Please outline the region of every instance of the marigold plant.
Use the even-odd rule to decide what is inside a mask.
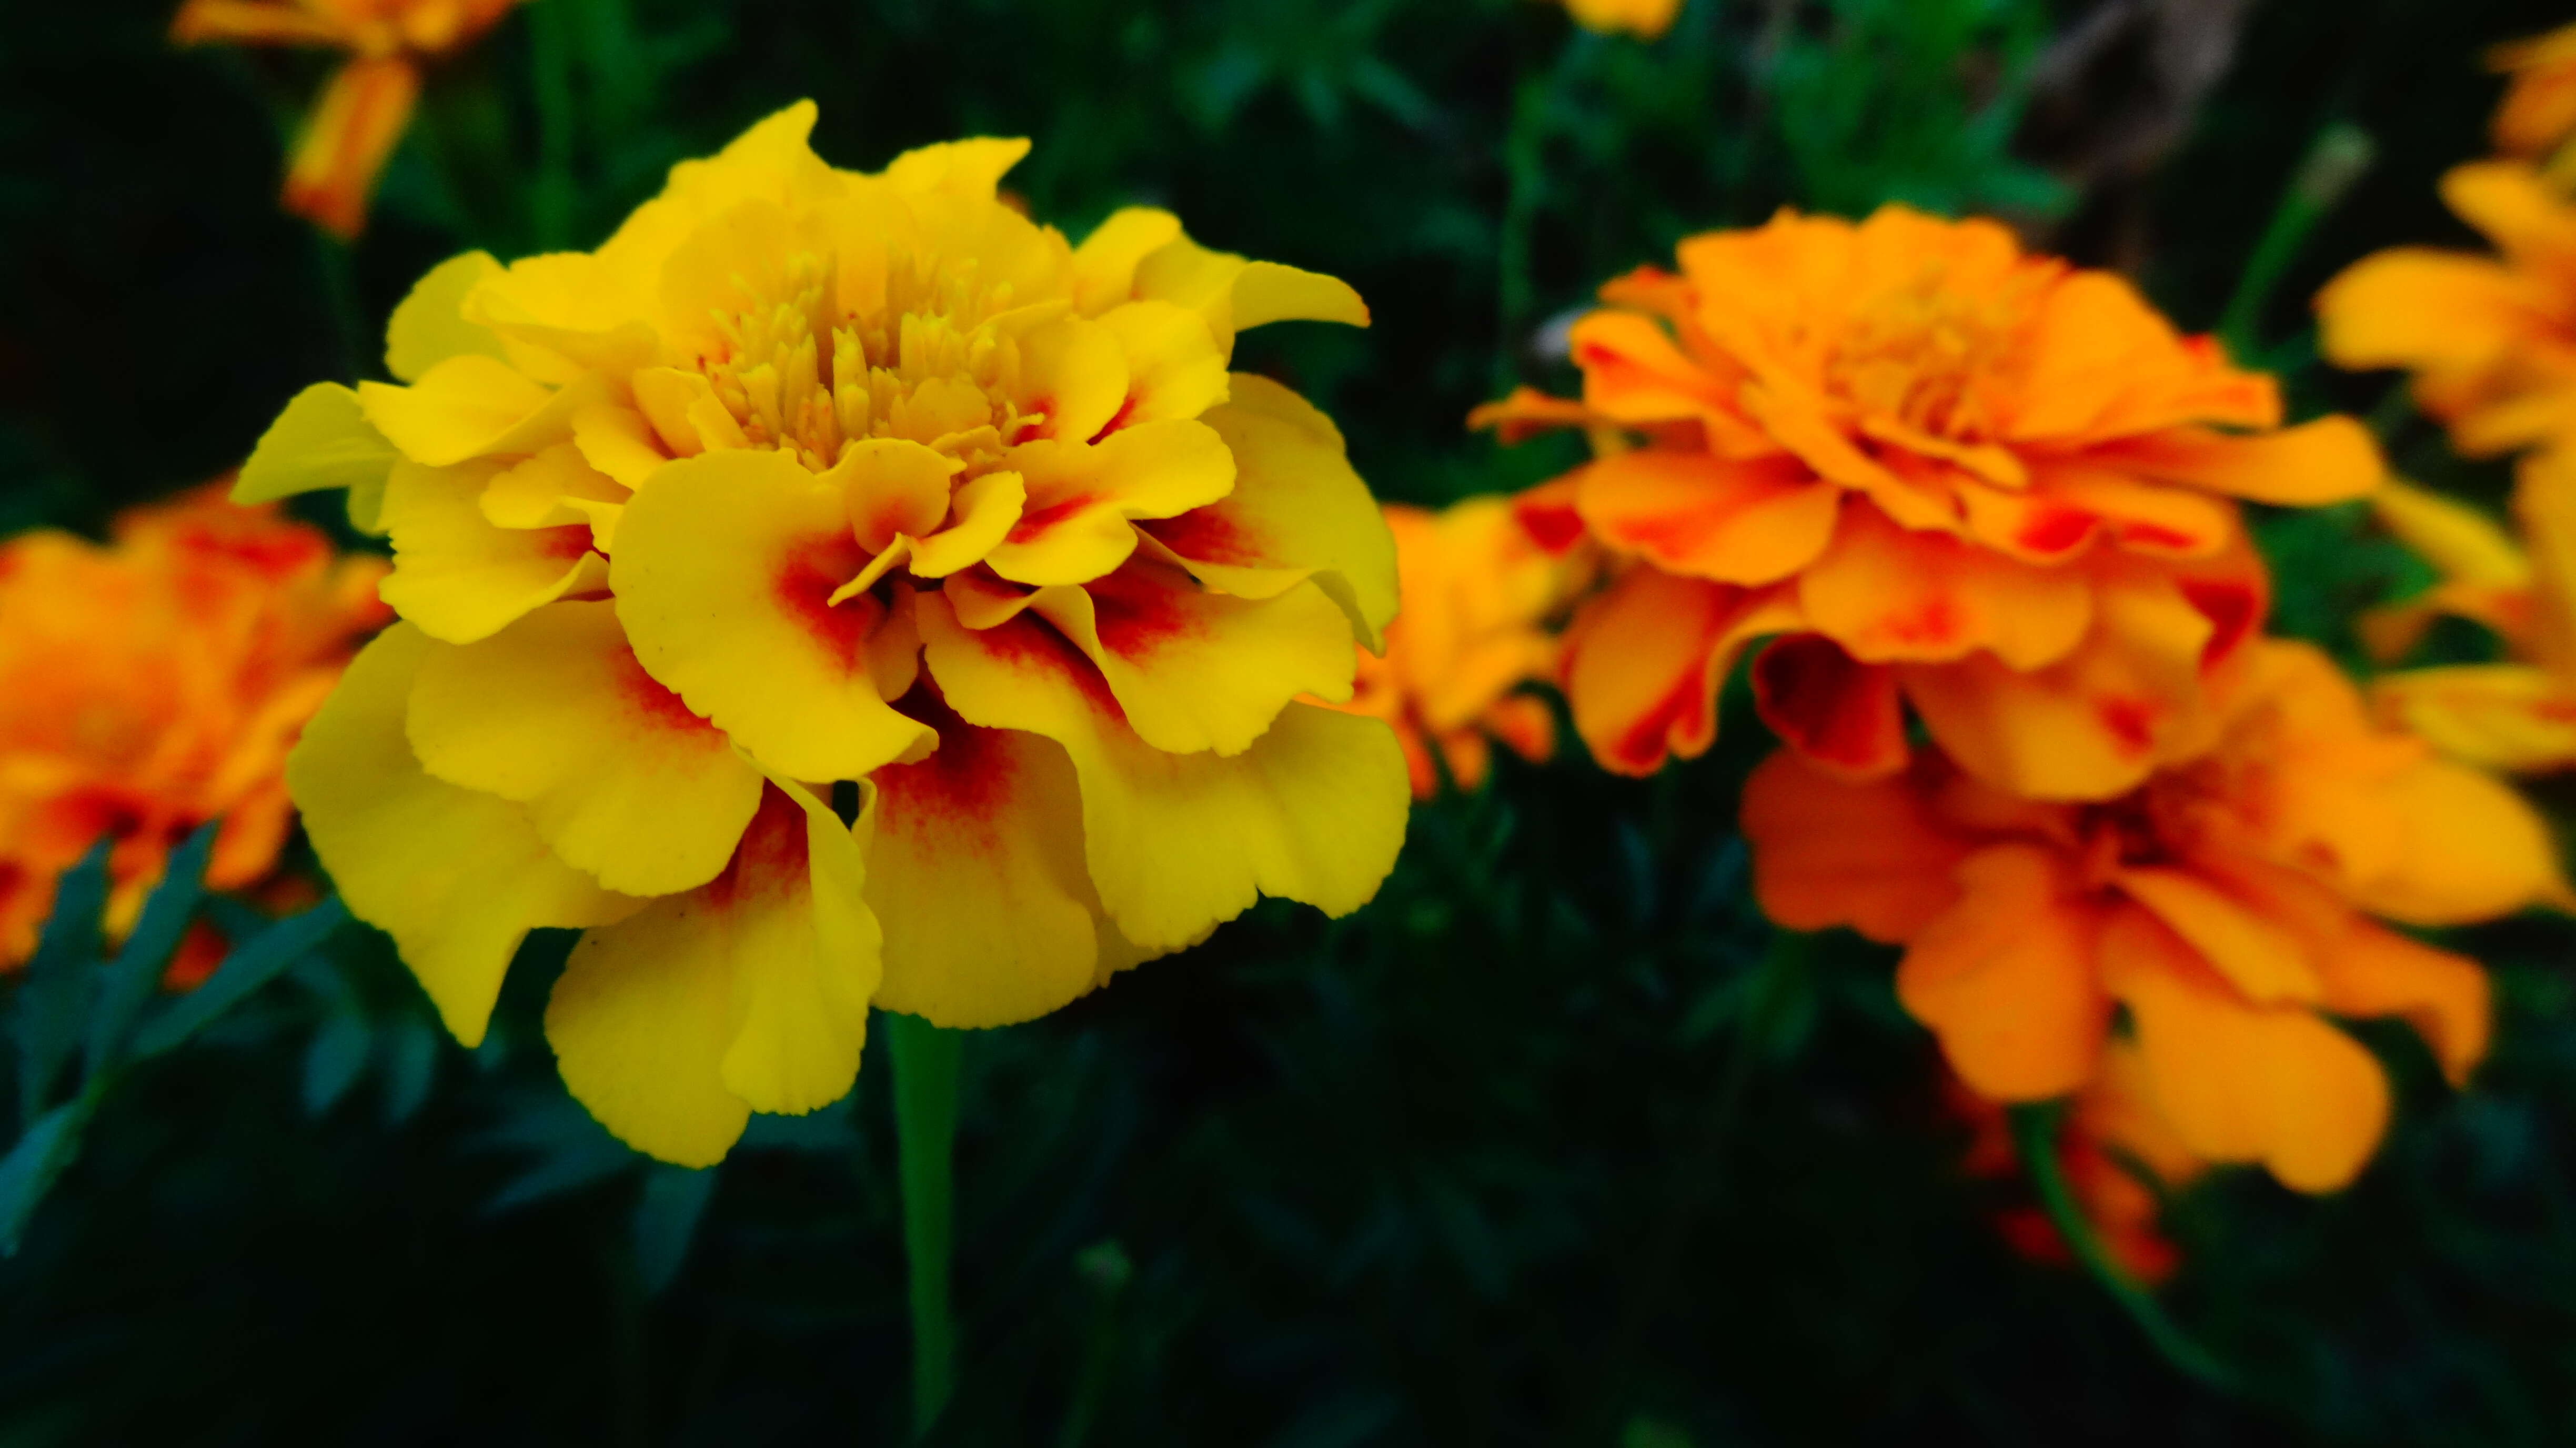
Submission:
[[[353,912],[389,931],[460,1040],[479,1041],[513,949],[532,926],[585,927],[546,1014],[565,1081],[604,1124],[643,1151],[690,1164],[720,1158],[754,1111],[801,1113],[841,1097],[855,1077],[869,1003],[962,1028],[1043,1015],[1139,961],[1185,947],[1268,892],[1346,913],[1373,895],[1405,831],[1404,760],[1382,723],[1296,700],[1350,698],[1355,640],[1377,647],[1396,600],[1392,543],[1331,422],[1282,385],[1225,366],[1238,330],[1290,317],[1364,324],[1361,301],[1337,280],[1200,248],[1165,211],[1122,210],[1077,247],[996,199],[995,183],[1028,143],[976,139],[909,152],[877,175],[833,170],[809,150],[810,102],[760,123],[713,160],[687,163],[597,251],[500,264],[469,254],[432,271],[392,319],[386,365],[404,384],[308,388],[264,438],[241,483],[246,495],[349,484],[354,514],[390,531],[396,564],[382,591],[403,619],[361,657],[290,763],[289,780],[316,845]]]
[[[2194,1154],[2157,1110],[2149,1091],[2143,1058],[2134,1042],[2115,1039],[2105,1045],[2099,1071],[2075,1096],[2060,1126],[2056,1146],[2060,1169],[2084,1219],[2114,1263],[2136,1280],[2154,1284],[2168,1278],[2180,1264],[2180,1251],[2160,1232],[2161,1192],[2182,1189],[2203,1174],[2207,1164]],[[1974,1177],[2011,1177],[2021,1167],[2005,1108],[1967,1088],[1954,1076],[1947,1078],[1949,1102],[1974,1132],[1962,1165]],[[1994,1219],[1997,1229],[2016,1250],[2035,1260],[2062,1263],[2073,1260],[2071,1248],[2041,1205],[2023,1203],[2004,1208]]]
[[[1563,0],[1568,12],[1584,28],[1603,34],[1627,33],[1649,40],[1659,38],[1670,29],[1682,7],[1683,0]]]
[[[284,206],[347,239],[362,231],[376,180],[407,126],[422,87],[422,64],[470,44],[521,0],[185,0],[173,21],[172,38],[181,44],[220,43],[325,47],[345,51],[350,58],[327,81],[294,148],[284,188]]]
[[[15,968],[30,955],[60,874],[103,837],[112,841],[107,929],[112,939],[129,931],[174,846],[203,824],[221,819],[206,873],[211,888],[239,891],[269,882],[292,819],[282,772],[288,748],[332,687],[361,638],[390,617],[373,593],[384,566],[372,558],[338,556],[326,536],[265,509],[227,503],[219,486],[119,516],[106,546],[53,530],[23,534],[0,545],[0,966]],[[201,947],[184,958],[182,974],[200,974],[208,962]]]
[[[2484,1055],[2489,1029],[2488,982],[2475,961],[2425,945],[2370,918],[2433,926],[2488,919],[2564,893],[2544,825],[2524,801],[2482,773],[2434,757],[2422,742],[2372,725],[2358,690],[2311,646],[2269,639],[2255,644],[2221,701],[2216,742],[2118,799],[2085,805],[2031,801],[1996,791],[1927,752],[1903,776],[1866,783],[1834,778],[1793,751],[1778,752],[1749,781],[1743,809],[1759,901],[1774,921],[1799,930],[1841,925],[1907,948],[1896,981],[1905,1008],[1934,1031],[1951,1066],[1975,1092],[2004,1103],[2049,1099],[2082,1089],[2101,1074],[2115,1003],[2126,1010],[2152,1104],[2191,1154],[2214,1163],[2259,1161],[2288,1186],[2319,1192],[2345,1184],[2365,1162],[2385,1126],[2389,1088],[2374,1057],[2322,1016],[2402,1016],[2417,1027],[2454,1083]]]
[[[1993,222],[1948,222],[1890,205],[1860,224],[1784,212],[1765,226],[1686,239],[1677,274],[1647,267],[1611,283],[1571,334],[1585,389],[1578,403],[1523,390],[1477,414],[1512,438],[1541,426],[1584,425],[1615,446],[1524,502],[1541,533],[1586,531],[1625,568],[1570,626],[1562,675],[1579,731],[1606,768],[1638,774],[1710,746],[1719,686],[1742,647],[1773,635],[1752,668],[1759,711],[1784,739],[1817,763],[1853,779],[1893,776],[1909,759],[1905,705],[1951,758],[1998,788],[2050,799],[2108,798],[2194,748],[2199,695],[2253,633],[2266,608],[2266,578],[2245,540],[2236,500],[2309,505],[2366,494],[2383,470],[2367,432],[2340,416],[2286,428],[2275,382],[2231,367],[2212,340],[2181,336],[2118,277],[2023,253]]]
[[[1555,719],[1549,704],[1519,687],[1553,674],[1557,645],[1546,623],[1565,608],[1589,573],[1588,549],[1549,550],[1530,537],[1507,499],[1475,497],[1438,512],[1389,503],[1383,512],[1396,544],[1404,612],[1387,630],[1384,655],[1358,652],[1355,693],[1345,709],[1387,720],[1402,743],[1415,798],[1427,799],[1437,794],[1443,774],[1461,789],[1475,790],[1488,775],[1494,741],[1536,763],[1554,752]]]
[[[2362,258],[2329,282],[2316,298],[2322,352],[2343,368],[2407,368],[2419,406],[2447,426],[2454,446],[2472,456],[2498,455],[2544,442],[2576,430],[2576,207],[2522,161],[2490,161],[2458,166],[2444,176],[2440,191],[2451,210],[2494,243],[2493,257],[2422,247],[2393,247]]]

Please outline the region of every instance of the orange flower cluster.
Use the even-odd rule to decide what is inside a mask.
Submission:
[[[2168,1278],[2180,1263],[2179,1251],[2157,1228],[2162,1193],[2182,1189],[2202,1175],[2208,1165],[2191,1151],[2157,1109],[2148,1088],[2142,1056],[2132,1041],[2113,1041],[2104,1050],[2100,1071],[2074,1099],[2060,1127],[2057,1145],[2060,1169],[2080,1212],[2110,1258],[2133,1279],[2152,1284]],[[1966,1088],[1955,1076],[1947,1078],[1949,1104],[1973,1132],[1962,1166],[1973,1177],[2009,1177],[2019,1169],[2018,1154],[2004,1107]],[[2073,1261],[2073,1253],[2044,1209],[2025,1202],[1998,1212],[1995,1227],[2016,1250],[2035,1260],[2058,1263]]]
[[[2261,1162],[2287,1186],[2321,1192],[2346,1184],[2367,1160],[2386,1123],[2389,1089],[2376,1059],[2324,1016],[2401,1016],[2416,1026],[2455,1083],[2484,1055],[2489,1030],[2487,981],[2475,961],[2427,946],[2374,920],[2437,926],[2491,918],[2564,893],[2544,825],[2521,799],[2486,776],[2434,757],[2422,742],[2373,725],[2358,690],[2311,646],[2269,639],[2250,645],[2211,709],[2214,742],[2117,799],[2072,805],[2013,796],[1927,755],[1898,778],[1852,783],[1784,750],[1756,771],[1744,795],[1743,826],[1755,849],[1755,894],[1774,921],[1800,930],[1842,925],[1906,948],[1896,982],[1906,1009],[1936,1032],[1949,1063],[1975,1092],[1994,1101],[2040,1101],[2076,1092],[2101,1079],[2117,1006],[2133,1030],[2144,1093],[2192,1156],[2214,1163]]]
[[[1486,778],[1495,741],[1534,763],[1553,755],[1555,726],[1548,704],[1519,687],[1553,673],[1558,645],[1546,626],[1590,579],[1591,553],[1576,540],[1560,540],[1553,550],[1531,536],[1507,499],[1473,498],[1436,513],[1404,505],[1385,505],[1383,513],[1395,540],[1403,611],[1386,631],[1383,656],[1359,650],[1353,698],[1334,707],[1388,721],[1403,747],[1415,798],[1436,796],[1443,774],[1461,790],[1476,790]]]
[[[351,58],[329,80],[308,119],[289,165],[283,198],[286,208],[347,239],[361,232],[376,181],[408,123],[421,91],[423,63],[464,47],[498,22],[520,0],[185,0],[173,21],[172,39],[180,44],[217,43],[327,47],[346,51]]]
[[[1606,768],[1639,775],[1710,746],[1718,687],[1742,648],[1770,636],[1752,668],[1757,706],[1774,731],[1808,758],[1849,779],[1891,778],[1908,766],[1906,705],[1945,754],[1994,787],[2037,799],[2107,799],[2200,748],[2201,696],[2261,624],[2267,581],[2242,532],[2237,500],[2309,505],[2366,495],[2384,472],[2368,433],[2345,417],[2286,427],[2274,381],[2230,366],[2213,341],[2180,335],[2118,277],[2023,253],[2006,230],[1987,221],[1948,222],[1890,205],[1860,224],[1785,212],[1763,227],[1683,241],[1677,274],[1648,267],[1611,283],[1571,336],[1585,391],[1579,403],[1523,391],[1476,414],[1511,436],[1567,424],[1634,441],[1523,500],[1539,532],[1588,532],[1623,568],[1571,623],[1561,675],[1578,729]]]
[[[390,617],[374,594],[385,567],[375,559],[337,556],[326,536],[265,509],[225,502],[226,482],[118,518],[108,547],[58,532],[30,532],[0,546],[0,966],[17,967],[31,953],[59,876],[103,835],[113,839],[108,932],[118,938],[132,926],[172,847],[206,821],[222,819],[206,877],[214,889],[256,886],[272,873],[292,815],[281,773],[285,755],[363,637]]]

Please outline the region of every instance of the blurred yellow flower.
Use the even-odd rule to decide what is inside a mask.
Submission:
[[[103,835],[112,841],[108,935],[120,938],[131,926],[173,847],[206,821],[222,819],[206,877],[211,888],[239,891],[270,877],[291,818],[282,772],[287,748],[331,688],[360,639],[388,617],[373,591],[384,566],[373,558],[337,556],[326,536],[265,509],[225,502],[220,485],[121,515],[106,547],[61,532],[30,532],[0,544],[0,966],[15,968],[31,952],[60,875]]]
[[[1683,0],[1564,0],[1566,9],[1579,24],[1590,30],[1605,34],[1625,32],[1650,40],[1660,37],[1669,30],[1682,7]]]
[[[284,205],[346,239],[362,231],[376,179],[407,125],[421,87],[421,63],[461,48],[485,32],[521,0],[185,0],[173,21],[172,39],[181,44],[221,43],[326,47],[344,50],[350,57],[325,84],[296,145],[284,187]]]
[[[2495,47],[2487,55],[2490,67],[2509,76],[2508,88],[2491,121],[2491,136],[2499,152],[2540,163],[2555,181],[2566,182],[2564,145],[2576,131],[2576,23],[2531,38]]]
[[[2418,404],[2448,426],[2454,446],[2470,456],[2495,456],[2576,431],[2576,207],[2522,162],[2498,161],[2462,165],[2445,174],[2440,189],[2450,208],[2494,243],[2495,257],[2418,247],[2390,248],[2365,257],[2331,280],[2316,299],[2324,355],[2342,368],[2408,368]]]
[[[2406,654],[2435,616],[2447,614],[2479,622],[2500,637],[2510,662],[2417,668],[2383,675],[2373,685],[2382,712],[2453,757],[2493,769],[2532,773],[2576,766],[2576,571],[2576,452],[2553,449],[2529,455],[2520,464],[2513,505],[2526,543],[2518,543],[2486,515],[2463,503],[2411,487],[2396,487],[2377,502],[2382,522],[2440,572],[2440,582],[2421,595],[2363,617],[2360,632],[2375,656],[2386,662]]]
[[[1383,511],[1395,539],[1404,612],[1388,629],[1383,657],[1359,652],[1356,690],[1346,709],[1388,720],[1403,746],[1415,798],[1428,800],[1438,792],[1443,774],[1461,790],[1478,789],[1489,771],[1491,743],[1498,741],[1527,760],[1544,761],[1554,750],[1554,716],[1545,701],[1517,689],[1553,673],[1557,646],[1545,623],[1569,603],[1590,575],[1588,547],[1547,550],[1529,535],[1508,499],[1489,497],[1466,500],[1438,513],[1391,503]]]
[[[1141,960],[1188,946],[1268,892],[1344,913],[1368,900],[1391,865],[1407,821],[1403,754],[1384,724],[1297,700],[1350,698],[1354,639],[1376,648],[1395,607],[1394,546],[1332,423],[1279,383],[1226,369],[1238,330],[1289,318],[1366,323],[1360,298],[1335,279],[1200,248],[1165,211],[1121,210],[1077,247],[997,200],[995,184],[1028,143],[978,138],[909,152],[877,175],[833,170],[808,148],[810,102],[762,121],[713,160],[688,162],[597,251],[499,263],[472,253],[433,270],[391,319],[386,365],[407,385],[314,386],[291,403],[242,474],[245,497],[348,485],[353,516],[390,530],[396,565],[382,592],[404,619],[360,658],[288,766],[314,842],[353,912],[389,931],[460,1040],[479,1040],[516,942],[533,926],[585,927],[546,1016],[566,1084],[614,1133],[663,1159],[700,1164],[722,1157],[752,1111],[800,1113],[838,1099],[854,1080],[870,1002],[949,1026],[992,1026],[1045,1014]]]

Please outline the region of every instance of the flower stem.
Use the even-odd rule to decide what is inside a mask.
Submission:
[[[2259,328],[2267,302],[2318,223],[2335,206],[2371,165],[2375,149],[2369,136],[2350,124],[2337,122],[2321,130],[2284,193],[2249,258],[2220,320],[2218,331],[2236,364],[2253,365],[2259,350]]]
[[[2062,1172],[2057,1143],[2064,1102],[2054,1101],[2010,1108],[2010,1119],[2017,1152],[2053,1225],[2078,1259],[2111,1294],[2164,1358],[2179,1371],[2203,1385],[2222,1392],[2236,1392],[2235,1375],[2187,1335],[2168,1316],[2153,1294],[2127,1275],[2112,1259],[2075,1200]]]
[[[916,1438],[926,1437],[946,1406],[955,1386],[955,1329],[951,1309],[950,1272],[953,1225],[953,1151],[963,1036],[913,1016],[880,1014],[891,1054],[914,1360],[914,1426]]]

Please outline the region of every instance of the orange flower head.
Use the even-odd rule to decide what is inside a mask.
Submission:
[[[290,161],[283,197],[285,207],[346,239],[362,231],[375,182],[407,124],[420,92],[422,63],[463,47],[496,24],[519,0],[185,0],[173,21],[172,39],[181,44],[220,43],[325,47],[346,51],[351,59],[325,83]]]
[[[2351,369],[2402,368],[2412,372],[2415,398],[2426,413],[2447,425],[2454,446],[2472,456],[2495,456],[2546,442],[2576,430],[2576,208],[2527,163],[2493,160],[2454,167],[2440,183],[2448,207],[2492,242],[2496,253],[2486,256],[2421,247],[2393,247],[2365,257],[2336,276],[2316,297],[2322,351],[2335,364]]]
[[[1566,8],[1575,21],[1586,29],[1603,34],[1627,33],[1646,40],[1658,39],[1670,29],[1682,7],[1682,0],[1564,0]]]
[[[2491,134],[2497,149],[2509,156],[2549,162],[2576,130],[2576,25],[2568,25],[2535,37],[2493,48],[2487,57],[2490,67],[2509,76],[2508,88],[2491,122]]]
[[[1755,849],[1755,893],[1774,921],[1801,930],[1843,925],[1906,948],[1896,982],[1903,1005],[1934,1031],[1952,1068],[1980,1095],[2006,1102],[2046,1100],[2082,1089],[2101,1076],[2114,1003],[2126,1008],[2152,1105],[2192,1155],[2214,1163],[2260,1161],[2283,1183],[2308,1192],[2340,1188],[2363,1166],[2385,1125],[2389,1088],[2375,1059],[2322,1015],[2406,1017],[2421,1033],[2456,1083],[2485,1053],[2489,986],[2476,962],[2426,946],[2369,918],[2438,926],[2492,918],[2564,892],[2544,825],[2519,797],[2483,774],[2436,758],[2420,741],[2373,726],[2358,691],[2313,647],[2270,639],[2254,645],[2218,701],[2215,743],[2118,799],[2086,805],[2038,802],[1998,792],[1928,753],[1900,777],[1868,782],[1838,779],[1787,750],[1761,765],[1747,786],[1742,826]]]
[[[2207,1169],[2157,1111],[2149,1091],[2143,1059],[2134,1042],[2115,1039],[2105,1046],[2100,1071],[2076,1096],[2060,1126],[2057,1144],[2060,1168],[2079,1209],[2112,1260],[2133,1278],[2153,1285],[2171,1276],[2181,1260],[2177,1248],[2157,1230],[2161,1193],[2186,1187]],[[1962,1165],[1970,1175],[2007,1178],[2020,1169],[2007,1115],[2000,1105],[1967,1089],[1954,1075],[1944,1077],[1946,1102],[1974,1133]],[[2044,1209],[2026,1202],[2004,1209],[1996,1215],[1995,1227],[2016,1250],[2036,1261],[2071,1263],[2073,1254]]]
[[[1591,551],[1576,538],[1553,550],[1531,536],[1509,501],[1498,497],[1472,498],[1437,512],[1392,503],[1382,509],[1396,544],[1402,612],[1387,630],[1384,656],[1359,650],[1353,698],[1341,708],[1387,720],[1404,747],[1414,795],[1423,800],[1438,794],[1442,773],[1464,791],[1480,787],[1489,770],[1493,741],[1534,762],[1547,760],[1554,748],[1554,717],[1544,701],[1518,688],[1554,672],[1557,642],[1545,626],[1590,578]]]
[[[1746,643],[1776,635],[1754,666],[1757,704],[1780,735],[1817,762],[1855,779],[1893,776],[1907,761],[1905,704],[1958,763],[2002,789],[2053,799],[2105,799],[2196,748],[2196,700],[2255,629],[2266,606],[2265,577],[2244,541],[2237,499],[2304,505],[2363,495],[2383,474],[2377,450],[2361,426],[2340,416],[2284,429],[2274,381],[2230,367],[2212,341],[2180,335],[2118,277],[2022,253],[2007,231],[1988,221],[1947,222],[1892,205],[1859,224],[1785,212],[1763,227],[1685,240],[1678,274],[1647,268],[1612,283],[1571,335],[1585,390],[1580,404],[1522,392],[1477,414],[1510,436],[1541,426],[1586,425],[1615,447],[1525,505],[1552,527],[1585,530],[1627,568],[1571,625],[1563,674],[1578,729],[1609,769],[1640,774],[1711,743],[1716,689]]]
[[[129,929],[173,846],[207,820],[223,819],[206,877],[211,888],[240,890],[271,874],[291,815],[281,773],[286,749],[330,689],[361,636],[390,617],[373,593],[383,565],[372,559],[336,557],[325,536],[265,509],[233,506],[217,486],[120,517],[108,547],[56,532],[27,533],[0,545],[0,966],[24,963],[50,906],[57,877],[103,835],[112,838],[109,934]]]

